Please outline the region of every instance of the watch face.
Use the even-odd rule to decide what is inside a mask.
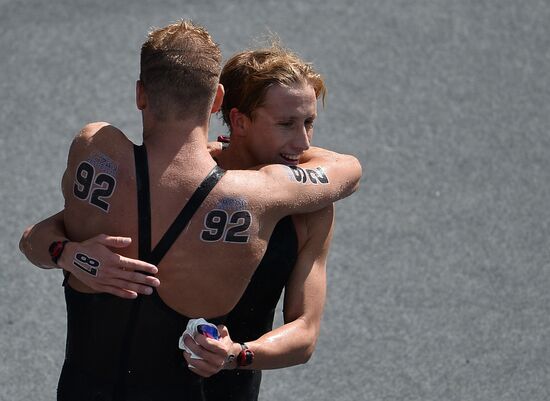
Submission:
[[[254,359],[254,352],[248,348],[244,348],[239,354],[237,358],[237,365],[240,366],[246,366],[251,365]]]
[[[206,337],[211,338],[217,340],[219,339],[219,334],[217,328],[213,326],[202,324],[201,324],[197,326],[197,331],[201,334],[205,335]]]
[[[250,365],[253,361],[254,357],[254,353],[250,350],[246,350],[245,352],[246,356],[246,361],[247,365]]]

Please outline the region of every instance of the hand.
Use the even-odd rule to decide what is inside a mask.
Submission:
[[[217,141],[212,141],[214,142],[208,142],[207,145],[207,149],[209,152],[212,158],[214,158],[218,157],[221,153],[223,149],[223,145],[221,142]]]
[[[140,272],[155,274],[159,271],[156,266],[136,259],[125,257],[113,252],[108,248],[124,248],[130,245],[132,238],[111,236],[101,234],[82,242],[68,242],[58,262],[59,266],[74,275],[86,285],[96,291],[110,294],[124,298],[131,299],[136,298],[138,294],[152,294],[152,287],[158,287],[160,283],[157,278]]]
[[[194,339],[187,335],[184,339],[186,346],[193,351],[193,353],[202,358],[202,360],[191,358],[191,354],[184,351],[184,357],[188,364],[189,369],[195,373],[203,377],[209,377],[217,373],[224,368],[232,349],[238,346],[240,351],[240,346],[232,341],[229,335],[228,330],[224,325],[218,325],[218,329],[220,336],[220,340],[215,340],[207,337],[201,334],[197,334]]]

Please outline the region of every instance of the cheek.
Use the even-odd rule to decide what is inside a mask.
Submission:
[[[273,138],[269,132],[264,131],[260,134],[255,136],[253,140],[250,142],[252,150],[256,156],[264,162],[266,157],[270,157],[274,150],[276,146],[273,142]]]
[[[260,129],[256,132],[260,134],[257,135],[256,142],[264,145],[265,146],[270,148],[277,145],[280,141],[281,135],[275,130],[267,128],[258,128]]]

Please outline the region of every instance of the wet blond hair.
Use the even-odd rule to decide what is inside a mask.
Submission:
[[[196,118],[201,119],[208,118],[213,100],[215,96],[221,68],[221,51],[208,32],[203,28],[189,21],[183,20],[151,31],[141,48],[140,73],[140,79],[143,83],[149,104],[157,119],[164,120],[169,116],[173,116],[178,119]]]
[[[316,98],[324,100],[326,93],[326,88],[322,76],[316,72],[312,65],[304,61],[289,49],[284,48],[278,40],[272,40],[270,46],[254,50],[249,50],[237,53],[230,58],[223,67],[219,82],[224,86],[225,92],[221,110],[224,123],[231,129],[229,113],[235,107],[242,113],[253,119],[255,110],[263,104],[268,89],[274,85],[290,86],[297,83],[306,83],[312,86],[315,91]]]

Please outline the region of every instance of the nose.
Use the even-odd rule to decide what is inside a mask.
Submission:
[[[299,150],[303,152],[309,149],[311,139],[309,130],[304,126],[303,125],[300,131],[296,136],[294,143],[294,146]]]

